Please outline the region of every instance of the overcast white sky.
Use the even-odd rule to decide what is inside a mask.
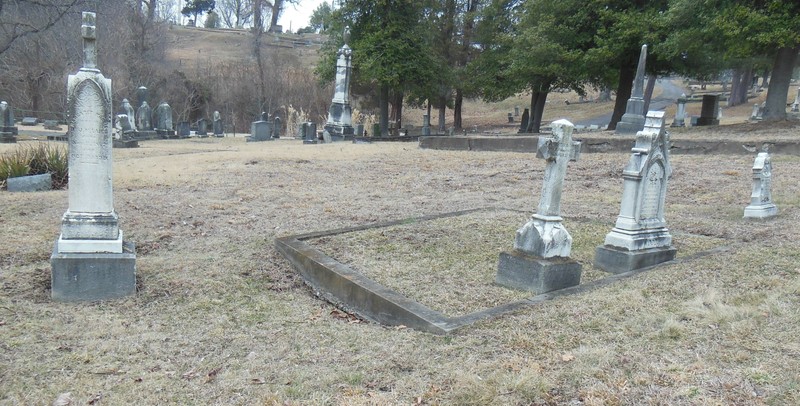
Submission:
[[[288,4],[279,20],[279,24],[282,25],[284,32],[290,31],[295,32],[300,28],[306,27],[308,25],[309,19],[314,10],[322,3],[326,1],[330,4],[330,0],[300,0],[297,4]]]

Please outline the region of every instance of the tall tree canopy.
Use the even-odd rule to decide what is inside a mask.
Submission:
[[[336,50],[342,45],[341,32],[347,24],[351,31],[350,46],[353,50],[354,82],[363,84],[367,83],[378,89],[380,112],[381,130],[384,135],[388,133],[389,113],[388,109],[391,93],[397,121],[401,119],[401,109],[404,92],[415,86],[423,86],[434,82],[436,75],[434,59],[430,50],[429,36],[425,29],[427,25],[423,23],[425,14],[430,10],[425,2],[410,0],[350,0],[334,12],[338,14],[331,29],[332,35],[317,69],[323,80],[332,80],[334,76],[335,58]]]
[[[181,11],[184,16],[193,16],[193,23],[196,24],[198,15],[214,10],[216,3],[214,0],[189,0]]]

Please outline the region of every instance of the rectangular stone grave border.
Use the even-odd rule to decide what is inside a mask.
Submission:
[[[419,149],[503,152],[518,152],[535,153],[538,145],[538,136],[515,136],[455,136],[451,137],[435,136],[419,136]],[[754,149],[760,149],[764,145],[768,145],[771,153],[775,154],[800,156],[800,142],[788,141],[721,140],[711,140],[707,141],[679,139],[671,138],[670,154],[693,155],[722,154],[741,155],[751,155]],[[582,142],[581,153],[629,152],[634,141],[630,138],[617,136],[607,137],[575,137]]]
[[[320,249],[314,247],[308,240],[354,232],[465,215],[477,212],[508,209],[486,207],[360,226],[275,238],[275,247],[290,263],[317,295],[337,306],[368,320],[386,325],[403,326],[435,334],[448,334],[482,320],[496,318],[515,311],[561,297],[587,292],[653,269],[657,266],[643,268],[623,273],[615,274],[594,281],[504,304],[457,317],[451,317],[429,308],[379,284],[357,271],[327,255]],[[700,252],[659,265],[679,263],[732,249],[732,246],[723,246]]]

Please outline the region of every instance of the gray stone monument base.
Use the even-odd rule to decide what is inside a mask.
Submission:
[[[51,258],[51,296],[53,300],[64,302],[93,301],[115,299],[135,294],[136,288],[135,245],[132,241],[123,243],[123,253],[58,253],[57,248],[58,244],[56,241]]]
[[[156,131],[157,135],[164,139],[169,138],[177,138],[174,130],[156,129]]]
[[[150,130],[137,130],[134,136],[135,140],[150,140],[158,138],[158,134],[156,131]]]
[[[46,191],[52,189],[52,177],[50,173],[33,175],[18,177],[7,178],[7,190],[10,192],[25,192]]]
[[[562,289],[573,286],[579,285],[582,271],[579,263],[569,258],[559,257],[545,259],[528,255],[517,250],[510,252],[500,252],[498,270],[495,282],[499,285],[515,289],[533,292],[539,294]]]
[[[635,134],[644,128],[645,122],[644,100],[642,98],[633,96],[627,101],[626,112],[618,123],[615,130],[615,134]]]
[[[9,132],[0,132],[0,143],[14,143],[18,142],[16,137],[13,133]]]
[[[715,126],[719,125],[719,121],[717,118],[701,117],[703,116],[699,117],[698,117],[695,125],[698,126]]]
[[[18,127],[14,126],[6,126],[4,127],[0,127],[0,133],[9,133],[13,136],[17,136],[18,134]]]
[[[778,212],[778,207],[774,204],[766,204],[768,205],[748,206],[744,209],[744,218],[749,218],[762,219],[771,217],[776,216]]]
[[[328,124],[323,127],[330,135],[331,141],[335,142],[342,141],[349,141],[353,140],[355,131],[354,127],[346,125],[332,125]]]
[[[615,134],[635,134],[640,131],[644,128],[645,120],[644,115],[629,114],[625,114],[617,125],[615,130]]]
[[[115,148],[137,148],[138,146],[138,141],[134,139],[115,139],[112,143],[112,147]]]
[[[266,121],[260,120],[251,123],[251,128],[250,135],[246,139],[247,142],[271,141],[275,139],[271,137],[272,131],[272,123]]]
[[[673,260],[676,256],[677,250],[671,246],[631,251],[622,249],[608,245],[601,245],[596,248],[595,260],[594,265],[607,272],[618,274],[652,266],[665,262]]]

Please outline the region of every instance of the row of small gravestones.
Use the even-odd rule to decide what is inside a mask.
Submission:
[[[61,130],[58,120],[43,120],[43,125],[45,129],[52,130]],[[35,117],[24,117],[21,122],[21,126],[33,126],[38,124],[39,120]]]

